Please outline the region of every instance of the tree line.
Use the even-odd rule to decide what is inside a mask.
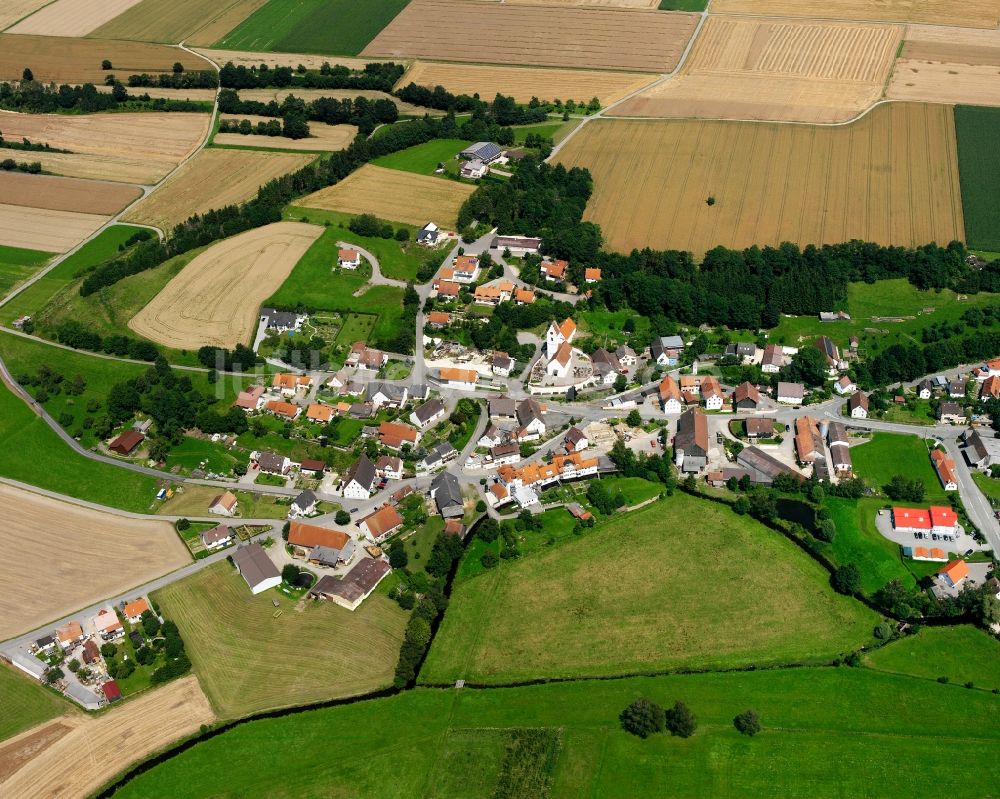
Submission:
[[[130,95],[124,85],[119,82],[113,82],[111,92],[99,92],[93,83],[85,83],[79,86],[47,84],[35,81],[30,77],[25,77],[21,82],[0,82],[0,108],[27,113],[51,113],[70,111],[86,113],[120,110],[135,110],[185,112],[203,112],[211,110],[211,104],[206,102],[158,98],[151,98],[146,94],[136,96]],[[31,76],[31,69],[25,69],[25,76]]]
[[[386,99],[371,100],[362,96],[340,100],[324,97],[306,101],[289,94],[280,104],[274,100],[267,102],[241,99],[236,90],[226,88],[219,92],[219,112],[225,114],[241,114],[283,118],[286,128],[293,124],[296,129],[302,127],[309,120],[329,124],[351,124],[357,126],[362,134],[367,135],[380,124],[390,124],[398,120],[398,109],[393,101]]]
[[[217,73],[213,70],[182,71],[177,72],[153,74],[142,73],[129,75],[127,79],[127,86],[131,88],[148,87],[175,89],[216,89],[219,85],[219,78]]]
[[[390,92],[405,71],[405,66],[394,63],[368,63],[361,69],[352,69],[343,65],[332,65],[325,61],[318,70],[311,70],[301,65],[294,69],[285,66],[271,67],[263,63],[258,66],[237,66],[228,61],[219,72],[220,86],[236,89],[263,88],[288,88],[294,86],[303,88],[371,90]]]

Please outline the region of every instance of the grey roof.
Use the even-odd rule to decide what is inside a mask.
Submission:
[[[762,450],[754,446],[744,447],[737,457],[737,461],[740,465],[757,472],[771,479],[782,473],[797,474],[788,466]]]
[[[863,392],[859,391],[851,396],[848,400],[847,406],[851,411],[859,407],[865,410],[867,410],[869,406],[868,397]]]
[[[442,412],[445,408],[444,404],[439,398],[434,398],[417,407],[413,412],[416,417],[421,423],[425,423],[434,416]]]
[[[312,548],[309,553],[309,560],[317,562],[324,565],[335,566],[341,561],[348,561],[353,557],[356,547],[356,545],[353,539],[348,539],[347,543],[340,549],[320,545]]]
[[[55,643],[55,638],[51,635],[47,635],[41,637],[35,641],[36,646],[40,648],[46,647]]]
[[[603,348],[598,348],[591,353],[591,360],[595,367],[601,364],[605,364],[612,369],[617,372],[621,371],[621,365],[617,356]]]
[[[368,388],[368,398],[374,397],[376,394],[381,393],[390,399],[390,401],[399,402],[403,402],[407,394],[407,388],[404,386],[399,386],[394,384],[378,381],[370,384]]]
[[[430,393],[429,385],[425,383],[419,383],[411,385],[410,389],[410,396],[416,399],[426,399]]]
[[[542,409],[540,404],[534,399],[528,398],[518,403],[516,413],[517,420],[523,427],[536,419],[542,420]]]
[[[283,472],[285,457],[271,452],[261,452],[257,460],[259,466],[262,471],[273,472]]]
[[[201,535],[202,542],[207,546],[213,544],[231,537],[231,532],[229,526],[222,524],[205,531]]]
[[[837,446],[830,449],[831,457],[834,467],[843,466],[852,467],[852,460],[849,449],[850,448]]]
[[[738,343],[731,343],[726,347],[725,354],[740,357],[752,357],[756,352],[756,345],[753,343],[740,342]]]
[[[264,308],[261,312],[261,317],[267,319],[267,327],[276,329],[281,328],[294,328],[300,316],[293,312],[283,311],[279,311],[272,308]]]
[[[940,402],[939,409],[939,416],[950,415],[955,415],[959,416],[963,415],[961,406],[957,402],[949,401]]]
[[[96,693],[74,680],[70,680],[65,691],[66,695],[85,707],[92,708],[97,708],[100,704],[100,699]]]
[[[349,415],[353,418],[363,419],[372,417],[375,413],[373,404],[370,402],[365,402],[363,403],[356,403],[352,404],[349,410]]]
[[[280,572],[270,559],[261,545],[256,542],[240,546],[231,555],[233,561],[246,581],[252,588],[270,578],[280,577]]]
[[[676,435],[674,440],[675,448],[683,451],[686,457],[690,456],[701,457],[707,456],[709,448],[707,418],[698,408],[691,408],[680,416]]]
[[[47,666],[32,655],[26,655],[19,652],[14,652],[11,656],[11,662],[23,670],[40,680],[44,677]]]
[[[926,389],[928,391],[933,393],[934,389],[934,385],[930,379],[924,378],[918,385],[918,389],[922,390]]]
[[[316,503],[317,497],[313,491],[306,489],[301,492],[292,503],[299,508],[307,508]]]
[[[491,416],[506,418],[514,418],[517,413],[517,404],[515,400],[506,396],[497,396],[489,398],[488,402],[489,414]]]
[[[666,349],[682,348],[685,346],[682,338],[678,335],[673,335],[669,336],[663,336],[659,338],[659,342],[662,347]]]
[[[389,566],[385,561],[366,558],[359,562],[341,578],[330,575],[322,576],[310,593],[338,596],[349,602],[355,602],[373,589],[378,583],[390,570]]]
[[[361,455],[357,461],[352,465],[345,476],[345,485],[353,481],[357,482],[362,486],[370,490],[376,479],[376,470],[374,465],[366,455]]]
[[[813,473],[817,480],[830,480],[830,471],[825,458],[820,458],[813,462]]]
[[[510,454],[519,453],[520,449],[517,443],[512,442],[510,443],[497,445],[490,450],[491,455],[495,458],[503,457]]]
[[[800,399],[804,396],[805,388],[803,384],[799,383],[783,382],[779,381],[776,393],[776,397],[797,397]]]
[[[442,472],[431,482],[431,492],[439,511],[443,516],[446,509],[463,506],[463,500],[459,483],[457,478],[449,472]]]
[[[835,444],[848,444],[848,437],[846,427],[842,422],[830,422],[827,434],[829,443],[831,447]]]
[[[819,336],[814,343],[817,348],[830,360],[839,360],[839,350],[829,337],[825,336]]]
[[[417,233],[417,241],[430,241],[431,243],[435,243],[439,236],[440,232],[436,225],[430,222],[429,222]]]

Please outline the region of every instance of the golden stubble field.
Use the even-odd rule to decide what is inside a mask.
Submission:
[[[357,214],[372,213],[386,220],[421,225],[430,220],[445,226],[455,225],[461,204],[475,191],[475,186],[441,178],[422,175],[366,164],[335,185],[324,188],[298,200],[294,204],[299,206]]]
[[[50,0],[5,0],[0,5],[0,31],[2,31],[28,16],[46,4]]]
[[[408,57],[448,61],[664,72],[675,66],[697,23],[698,15],[652,11],[480,3],[473,5],[462,0],[414,0],[368,44],[361,55],[391,58]],[[458,20],[469,20],[475,32],[472,36],[469,27]]]
[[[56,253],[62,253],[74,247],[95,232],[109,220],[110,216],[33,208],[23,206],[0,203],[0,244],[10,246]]]
[[[330,125],[319,122],[310,122],[310,136],[302,139],[292,139],[281,136],[271,136],[255,134],[244,135],[237,133],[216,133],[213,142],[220,145],[271,149],[303,150],[313,152],[328,152],[341,150],[347,147],[357,135],[358,131],[357,127],[352,125]],[[252,115],[221,115],[221,119],[233,121],[249,120],[255,127],[258,122],[271,122],[274,118]]]
[[[85,508],[0,483],[0,503],[6,522],[0,530],[0,540],[7,555],[0,564],[0,583],[6,588],[0,595],[0,640],[28,631],[106,597],[114,596],[190,562],[188,551],[169,523],[155,520],[137,520]]]
[[[585,217],[600,224],[609,247],[623,252],[642,247],[689,250],[697,257],[716,245],[737,248],[790,241],[803,245],[841,242],[856,238],[884,244],[911,246],[964,238],[954,127],[950,107],[895,103],[879,106],[853,124],[833,127],[722,121],[601,121],[586,125],[557,156],[560,163],[589,167],[596,187]]]
[[[478,94],[485,99],[491,99],[498,93],[513,97],[518,102],[529,102],[533,96],[544,100],[567,99],[585,102],[596,96],[605,106],[641,88],[656,78],[647,73],[519,67],[502,67],[466,64],[436,63],[417,60],[397,85],[404,86],[412,82],[422,86],[441,86],[455,94]]]
[[[220,0],[211,4],[203,0],[142,0],[118,16],[93,30],[91,36],[100,39],[120,39],[172,43],[185,42],[189,44],[210,45],[263,5],[264,0]]]
[[[710,16],[679,74],[613,109],[615,116],[630,117],[748,119],[817,122],[836,122],[851,119],[880,98],[902,34],[902,26],[739,18]]]
[[[18,34],[29,34],[66,37],[83,37],[140,1],[138,0],[56,0],[10,28],[7,32]]]
[[[715,14],[741,14],[893,22],[908,22],[981,28],[996,28],[1000,20],[1000,4],[995,0],[872,0],[839,0],[834,7],[820,0],[712,0],[711,11]]]
[[[267,153],[251,151],[209,148],[201,151],[172,176],[165,183],[126,214],[123,221],[152,225],[166,231],[195,214],[246,201],[254,196],[260,186],[275,178],[298,169],[313,160],[313,156],[289,153]]]
[[[32,729],[0,745],[0,759],[27,760],[0,784],[0,797],[50,797],[62,799],[83,799],[131,764],[214,721],[215,715],[195,676],[190,675],[144,694],[96,716],[68,715]]]
[[[142,195],[140,187],[121,184],[46,175],[35,175],[16,172],[0,172],[0,195],[6,204],[61,211],[69,211],[113,215]]]
[[[361,58],[342,56],[271,52],[228,50],[200,46],[192,47],[194,51],[215,62],[221,67],[230,62],[237,66],[259,66],[264,63],[271,67],[284,66],[298,67],[302,65],[309,69],[318,69],[325,63],[342,65],[354,69],[362,69],[367,62],[385,60],[383,59]]]
[[[978,105],[1000,105],[1000,31],[912,25],[907,28],[901,55],[894,65],[892,76],[885,95],[891,99]]]
[[[307,250],[323,231],[323,227],[288,221],[282,221],[242,233],[214,244],[194,258],[127,325],[139,335],[171,348],[195,350],[205,345],[233,348],[240,343],[246,343],[257,322],[260,303],[278,289]]]
[[[210,114],[158,112],[122,113],[104,113],[84,115],[30,114],[0,112],[0,129],[9,140],[26,138],[36,143],[47,143],[54,148],[69,150],[70,154],[32,153],[32,160],[41,161],[45,169],[76,177],[96,178],[146,184],[159,181],[196,149],[207,133]]]

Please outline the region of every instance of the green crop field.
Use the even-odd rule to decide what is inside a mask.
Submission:
[[[610,675],[659,670],[827,660],[869,642],[876,616],[857,602],[836,595],[828,585],[828,573],[785,539],[719,505],[680,494],[633,513],[615,517],[561,546],[515,561],[505,562],[490,572],[458,584],[420,676],[422,683],[447,684],[462,678],[478,683],[505,683],[541,677]]]
[[[658,10],[669,11],[700,12],[704,11],[707,5],[707,0],[661,0],[658,6]]]
[[[39,251],[0,245],[0,298],[6,295],[14,287],[32,275],[51,258],[53,254]]]
[[[995,251],[1000,250],[1000,195],[997,188],[1000,183],[1000,169],[996,157],[996,132],[1000,124],[1000,109],[958,105],[954,109],[961,191],[967,244],[971,247]]]
[[[936,503],[947,504],[947,496],[930,461],[928,448],[922,439],[912,435],[876,432],[871,441],[851,448],[855,474],[863,478],[873,487],[880,488],[889,482],[896,475],[903,475],[910,479],[922,479],[925,489],[925,504]]]
[[[218,42],[215,46],[227,49],[341,55],[358,55],[365,47],[407,4],[408,0],[366,0],[363,13],[359,13],[356,0],[295,0],[291,4],[285,0],[271,0]]]
[[[862,575],[862,592],[870,596],[891,580],[898,579],[909,588],[915,587],[916,579],[902,558],[899,545],[883,537],[875,528],[875,516],[885,502],[873,499],[853,500],[829,497],[825,503],[836,526],[836,535],[832,543],[824,547],[839,565],[853,563],[859,567]]]
[[[0,665],[0,705],[4,709],[0,716],[0,741],[3,741],[27,729],[72,711],[72,706],[53,691],[42,686],[37,682],[21,672],[6,665]]]
[[[332,603],[308,603],[299,611],[297,603],[272,590],[255,597],[228,561],[220,562],[153,594],[165,616],[177,622],[202,687],[219,714],[228,719],[264,710],[368,692],[391,684],[407,614],[388,598],[374,593],[353,613]],[[276,617],[272,599],[279,602],[281,614]]]
[[[444,163],[448,165],[455,165],[455,158],[457,154],[470,144],[467,140],[459,139],[437,139],[383,156],[373,161],[374,165],[425,175],[433,175],[439,163]],[[457,166],[453,171],[457,171]]]
[[[1000,643],[980,629],[967,625],[950,627],[924,627],[916,634],[891,643],[865,656],[864,664],[879,670],[922,677],[935,680],[942,676],[957,684],[973,683],[975,687],[990,690],[1000,687]]]
[[[68,284],[72,282],[85,270],[111,258],[118,252],[118,247],[134,234],[143,229],[134,226],[118,224],[103,231],[93,240],[84,245],[80,250],[67,258],[51,271],[8,303],[0,308],[0,322],[6,324],[24,314],[34,315],[44,308],[51,298]]]
[[[997,698],[977,691],[863,669],[808,668],[804,669],[573,682],[505,689],[417,690],[387,698],[248,723],[196,745],[139,776],[115,795],[124,799],[198,799],[205,796],[349,796],[358,799],[495,796],[504,736],[527,728],[562,732],[548,796],[557,799],[585,796],[603,799],[663,796],[677,798],[773,796],[788,799],[859,795],[873,799],[933,799],[947,780],[949,794],[964,799],[995,795],[1000,769],[994,756],[1000,737],[996,722]],[[621,731],[617,716],[638,695],[666,705],[682,698],[698,718],[698,731],[688,740],[659,735],[643,740]],[[741,737],[732,726],[733,716],[750,707],[760,714],[764,730],[754,738]],[[365,754],[346,769],[342,761],[345,746]],[[955,778],[956,753],[974,765]]]

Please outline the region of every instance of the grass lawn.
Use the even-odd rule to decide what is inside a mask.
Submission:
[[[856,795],[879,799],[933,799],[947,781],[949,794],[965,799],[995,795],[1000,769],[994,755],[999,741],[995,698],[980,692],[862,669],[817,668],[549,684],[509,689],[416,690],[392,697],[244,724],[197,745],[142,774],[116,794],[124,799],[196,799],[206,796],[318,796],[393,799],[412,797],[548,796],[563,799],[585,796],[605,799],[659,796],[677,798],[775,796],[790,799]],[[548,792],[496,793],[497,776],[514,770],[502,767],[507,733],[527,728],[560,734]],[[660,734],[644,740],[622,731],[617,718],[622,709],[641,695],[667,706],[682,698],[698,718],[698,731],[688,740]],[[737,734],[732,717],[749,707],[757,709],[765,729],[753,739]],[[365,754],[345,769],[340,759],[346,745]],[[977,765],[955,780],[955,753]]]
[[[866,480],[869,485],[880,489],[896,475],[904,475],[909,479],[922,479],[925,489],[925,504],[940,502],[948,505],[947,496],[930,462],[929,451],[922,438],[912,435],[876,432],[869,442],[851,448],[855,473]]]
[[[222,561],[153,594],[164,615],[177,623],[202,687],[221,717],[232,718],[263,710],[362,693],[390,685],[408,615],[389,598],[373,594],[353,613],[332,603],[307,603],[301,608],[275,590],[254,596],[228,561]],[[279,601],[278,616],[271,600]]]
[[[157,481],[152,478],[88,459],[70,450],[46,424],[4,386],[0,390],[0,438],[5,444],[0,450],[0,475],[81,499],[134,512],[148,512],[158,489]]]
[[[199,468],[206,472],[213,472],[219,474],[231,475],[233,466],[238,462],[242,461],[245,466],[249,457],[238,458],[229,452],[225,446],[219,443],[214,443],[208,439],[198,439],[186,436],[181,443],[172,447],[165,467],[167,471],[179,465],[183,473],[188,473],[192,470]]]
[[[344,316],[344,322],[333,342],[342,347],[350,348],[356,341],[367,341],[371,336],[378,320],[377,316],[370,314],[349,313]]]
[[[991,504],[996,505],[1000,504],[1000,481],[978,471],[974,470],[972,474],[974,480],[979,487],[991,502]]]
[[[995,132],[1000,124],[1000,109],[959,105],[954,108],[961,190],[967,243],[972,247],[995,251],[1000,249],[1000,198],[996,190],[1000,177],[1000,170],[995,157]]]
[[[45,688],[36,681],[12,667],[0,663],[0,703],[4,711],[0,715],[0,741],[5,740],[25,730],[49,720],[70,712],[72,708],[70,704],[53,691]]]
[[[284,0],[271,0],[219,41],[215,46],[228,49],[357,56],[365,47],[407,4],[409,0],[366,0],[363,14],[358,14],[358,6],[354,0],[299,0],[291,5]]]
[[[680,494],[634,513],[617,516],[564,545],[537,555],[503,563],[487,574],[459,583],[419,678],[426,683],[450,683],[461,677],[477,683],[503,683],[540,677],[613,675],[676,668],[701,668],[828,659],[867,643],[877,617],[857,602],[836,595],[828,585],[828,573],[783,538],[722,506]],[[717,590],[722,586],[739,586],[739,590]]]
[[[635,330],[644,336],[648,333],[650,323],[648,318],[636,315],[632,311],[622,310],[616,311],[597,310],[593,311],[583,311],[580,316],[582,330],[588,332],[604,346],[611,346],[612,350],[618,344],[627,343],[629,337],[623,330],[626,320],[631,320],[635,326]]]
[[[919,400],[915,401],[912,411],[909,407],[892,404],[882,415],[876,416],[879,419],[892,422],[921,425],[933,425],[937,423],[928,400]]]
[[[50,253],[0,245],[0,297],[4,296],[14,287],[33,274],[54,255]]]
[[[970,681],[977,687],[990,690],[1000,687],[1000,643],[981,629],[968,625],[948,627],[924,627],[916,634],[891,643],[864,656],[865,665],[878,670],[934,679],[944,676],[949,678],[950,682],[960,685]]]
[[[156,512],[160,514],[193,517],[207,517],[209,505],[214,497],[222,493],[222,489],[210,486],[194,485],[185,485],[181,491],[176,491],[172,497],[161,504]],[[289,499],[257,494],[243,490],[233,491],[239,500],[239,517],[245,519],[283,519],[287,517]]]
[[[423,524],[411,533],[405,534],[405,550],[408,554],[409,560],[407,567],[410,572],[414,573],[424,571],[430,553],[434,543],[444,527],[444,520],[438,516],[430,518]]]
[[[372,163],[379,166],[425,175],[433,175],[439,163],[454,163],[455,156],[470,144],[469,140],[459,139],[437,139],[377,158]]]
[[[862,576],[862,591],[870,596],[892,579],[898,579],[909,588],[915,587],[916,579],[902,557],[900,547],[880,534],[875,527],[875,516],[885,502],[874,499],[864,499],[856,501],[831,496],[824,501],[838,530],[832,544],[824,546],[826,550],[839,565],[854,563],[860,568]]]
[[[14,319],[25,314],[36,315],[56,293],[75,280],[82,271],[114,257],[119,248],[130,236],[143,229],[134,226],[118,224],[103,231],[93,240],[84,245],[81,249],[66,259],[50,272],[7,304],[0,308],[0,322],[7,325]]]
[[[637,477],[613,477],[609,478],[602,478],[602,482],[613,497],[616,493],[621,492],[625,500],[627,506],[633,506],[652,498],[659,496],[663,491],[663,485]]]

